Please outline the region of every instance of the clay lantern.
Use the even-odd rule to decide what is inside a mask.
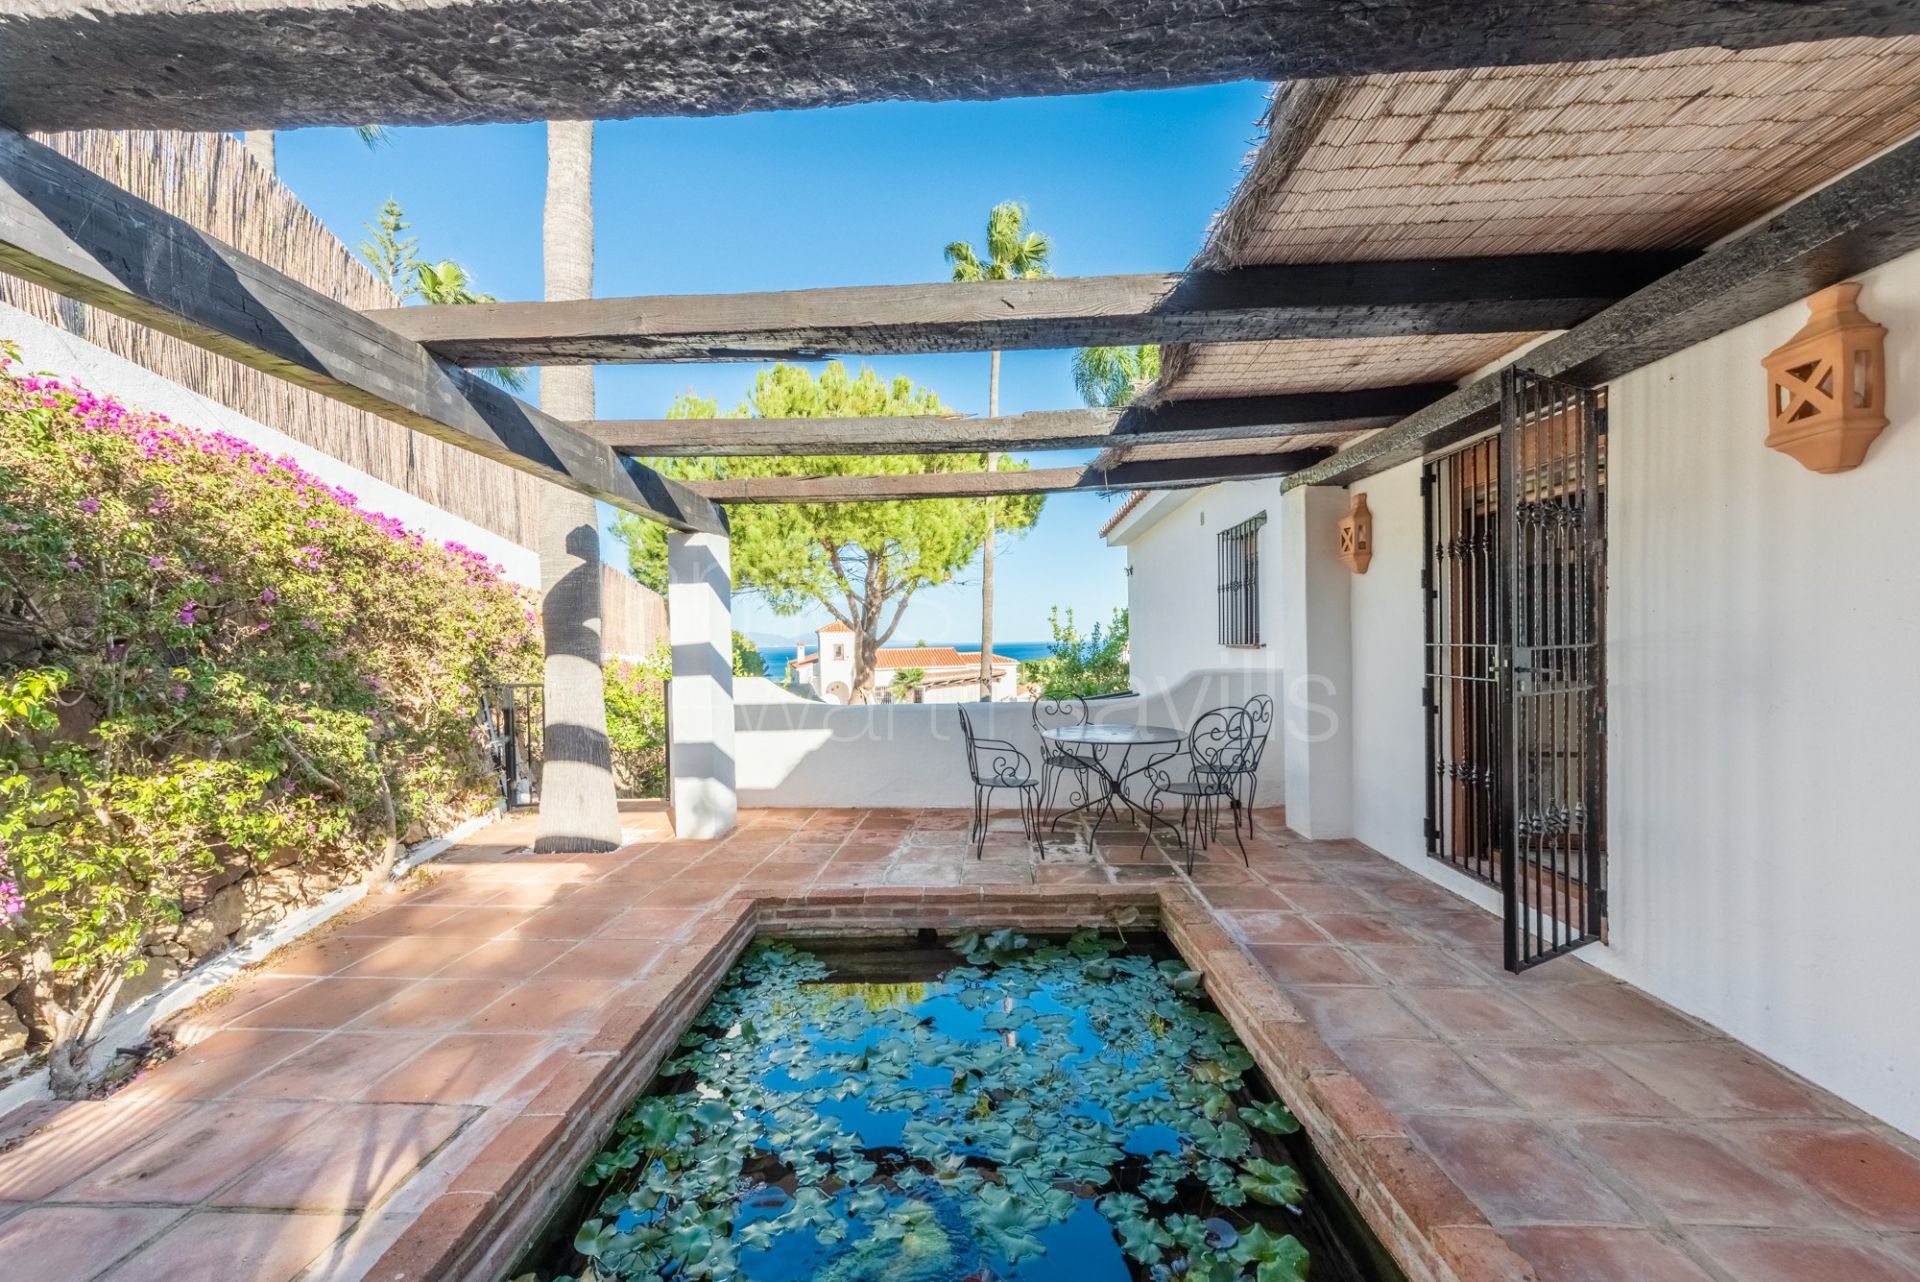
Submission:
[[[1368,508],[1366,494],[1352,495],[1349,509],[1338,525],[1339,556],[1353,574],[1365,574],[1371,561],[1373,535],[1371,514]]]
[[[1821,473],[1841,472],[1857,466],[1888,420],[1885,411],[1885,327],[1866,318],[1856,306],[1861,284],[1850,282],[1832,286],[1808,298],[1811,318],[1789,341],[1763,359],[1768,376],[1769,447],[1791,456],[1808,469]]]

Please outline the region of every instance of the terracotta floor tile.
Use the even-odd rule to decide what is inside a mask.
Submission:
[[[345,923],[338,927],[336,933],[343,937],[364,936],[411,936],[446,928],[451,920],[470,910],[454,906],[416,905],[402,903],[370,912],[367,916]]]
[[[1560,1044],[1513,1043],[1462,1047],[1464,1055],[1473,1065],[1523,1107],[1543,1117],[1563,1119],[1608,1118],[1651,1118],[1675,1116],[1679,1110],[1590,1048]]]
[[[1713,1030],[1616,981],[1602,984],[1544,987],[1516,986],[1516,997],[1576,1040],[1618,1045],[1623,1043],[1698,1040],[1714,1037]]]
[[[577,947],[573,941],[559,940],[502,938],[486,941],[448,961],[433,977],[437,979],[496,980],[517,980],[531,976]]]
[[[1439,1163],[1486,1212],[1497,1226],[1530,1223],[1636,1224],[1640,1218],[1543,1126],[1529,1120],[1423,1114],[1410,1118],[1413,1132]]]
[[[0,1201],[33,1201],[48,1197],[83,1176],[117,1159],[160,1129],[194,1114],[196,1108],[190,1104],[114,1099],[75,1103],[0,1158]]]
[[[228,1094],[292,1055],[312,1045],[322,1034],[312,1031],[241,1029],[227,1029],[203,1038],[181,1049],[174,1057],[143,1074],[115,1097],[130,1100],[209,1100]]]
[[[1834,1104],[1802,1086],[1748,1048],[1724,1041],[1665,1043],[1600,1047],[1601,1052],[1645,1085],[1697,1118],[1828,1116],[1836,1111]]]
[[[317,977],[336,973],[390,946],[393,940],[386,936],[334,932],[314,941],[298,945],[275,958],[271,971],[273,975]]]
[[[1511,1107],[1508,1098],[1477,1072],[1453,1049],[1436,1041],[1404,1039],[1354,1039],[1339,1043],[1338,1054],[1356,1076],[1366,1083],[1383,1102],[1396,1111],[1480,1109]]]
[[[273,1153],[246,1174],[210,1199],[214,1205],[313,1211],[354,1210],[370,1205],[405,1179],[474,1114],[470,1108],[403,1104],[366,1104],[332,1110],[327,1125],[311,1128]]]
[[[310,977],[268,973],[254,976],[238,983],[233,989],[216,991],[209,1000],[168,1021],[176,1036],[184,1040],[200,1040],[229,1025],[262,1006],[307,986],[311,981]]]
[[[1458,961],[1445,950],[1431,944],[1413,943],[1390,945],[1351,944],[1349,951],[1368,968],[1393,985],[1455,987],[1478,985],[1485,982],[1480,973]]]
[[[1398,999],[1450,1041],[1471,1045],[1497,1041],[1549,1042],[1561,1039],[1558,1030],[1512,1000],[1508,994],[1488,986],[1456,988],[1416,987],[1401,988]]]
[[[1715,1265],[1740,1282],[1914,1282],[1915,1273],[1898,1259],[1879,1250],[1871,1240],[1854,1237],[1765,1230],[1718,1229],[1690,1233],[1689,1240]]]
[[[148,1137],[144,1142],[60,1191],[62,1201],[195,1204],[292,1140],[312,1124],[338,1113],[333,1105],[236,1101],[192,1106],[191,1112]]]
[[[720,882],[681,882],[677,880],[662,885],[647,900],[647,907],[684,908],[707,907],[730,894],[734,884],[731,880]]]
[[[335,976],[310,983],[233,1021],[235,1027],[329,1030],[340,1027],[404,991],[416,981],[393,978],[354,978]]]
[[[336,973],[354,977],[422,978],[432,975],[474,947],[474,941],[462,938],[448,938],[433,931],[420,935],[388,940],[377,950],[357,959]]]
[[[352,1226],[353,1217],[337,1214],[294,1215],[251,1212],[201,1211],[186,1218],[109,1274],[104,1282],[255,1282],[288,1282]]]
[[[1392,1038],[1433,1039],[1433,1032],[1385,990],[1352,986],[1293,985],[1287,993],[1308,1017],[1322,1037],[1332,1043],[1359,1038]]]
[[[1376,913],[1315,912],[1309,914],[1309,919],[1320,931],[1337,943],[1346,944],[1388,945],[1401,943],[1418,942],[1405,927],[1387,915]]]
[[[678,939],[690,929],[698,915],[682,908],[649,906],[641,906],[624,911],[602,930],[601,936],[608,938],[642,938],[664,940]]]
[[[1735,1141],[1761,1158],[1795,1174],[1862,1225],[1873,1229],[1920,1233],[1920,1159],[1915,1141],[1901,1141],[1866,1128],[1816,1122],[1740,1129],[1734,1132]]]
[[[602,982],[583,980],[532,980],[516,986],[470,1017],[463,1026],[471,1031],[492,1032],[543,1032],[565,1028],[587,1028],[595,1023],[597,1010],[610,999],[610,987]]]
[[[1378,910],[1379,904],[1363,891],[1339,885],[1321,883],[1284,885],[1279,892],[1286,901],[1280,907],[1289,907],[1302,913],[1370,913]]]
[[[512,980],[476,980],[435,978],[415,982],[391,1000],[365,1013],[348,1026],[357,1031],[385,1030],[417,1034],[446,1030],[464,1025],[480,1010],[516,987]]]
[[[421,1039],[410,1033],[366,1034],[337,1032],[318,1039],[304,1049],[232,1090],[233,1098],[282,1100],[353,1101],[364,1097],[368,1082],[406,1062],[420,1050]]]
[[[1370,976],[1344,950],[1332,945],[1297,944],[1253,945],[1251,950],[1261,965],[1282,984],[1367,984]]]
[[[668,952],[670,945],[661,940],[623,937],[594,939],[578,944],[530,977],[542,980],[599,980],[610,985],[632,982],[647,971]]]
[[[1207,902],[1216,908],[1229,910],[1284,911],[1290,904],[1277,892],[1263,885],[1221,885],[1203,887],[1202,892]]]
[[[120,1258],[136,1250],[183,1214],[179,1208],[34,1206],[0,1223],[0,1260],[7,1271],[24,1282],[88,1282]]]
[[[506,932],[507,937],[518,939],[556,939],[578,941],[591,937],[626,909],[624,905],[596,902],[589,896],[576,896],[566,902],[546,908],[528,917],[525,921]]]
[[[1714,1282],[1676,1243],[1650,1230],[1578,1227],[1528,1227],[1508,1230],[1505,1235],[1516,1250],[1534,1266],[1539,1282]]]
[[[432,933],[441,938],[467,938],[477,942],[498,937],[513,929],[526,920],[528,913],[528,905],[496,903],[460,910],[458,915],[437,927]]]
[[[357,1097],[368,1101],[467,1104],[491,1102],[517,1081],[553,1043],[546,1037],[537,1035],[455,1033],[442,1038],[416,1054],[402,1066],[381,1076],[375,1073],[362,1080]]]
[[[1596,1163],[1603,1163],[1673,1223],[1813,1227],[1831,1223],[1832,1212],[1792,1178],[1788,1169],[1777,1175],[1755,1160],[1714,1141],[1705,1131],[1665,1121],[1640,1123],[1617,1122],[1584,1124],[1574,1131],[1580,1148]]]

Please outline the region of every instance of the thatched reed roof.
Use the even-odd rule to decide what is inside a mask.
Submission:
[[[1751,51],[1697,49],[1632,60],[1388,75],[1294,83],[1277,89],[1264,142],[1213,228],[1198,262],[1208,267],[1609,250],[1704,247],[1920,130],[1920,38],[1840,40]],[[1168,347],[1155,399],[1177,400],[1360,388],[1462,378],[1536,337],[1502,334]]]

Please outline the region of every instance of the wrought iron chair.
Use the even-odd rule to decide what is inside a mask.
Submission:
[[[1084,725],[1090,720],[1086,701],[1077,695],[1064,698],[1036,700],[1032,708],[1032,719],[1036,735],[1040,736],[1041,774],[1038,802],[1043,810],[1051,806],[1054,793],[1063,777],[1071,771],[1076,781],[1068,799],[1070,805],[1077,806],[1091,800],[1094,794],[1090,776],[1097,776],[1097,768],[1093,762],[1045,738],[1043,733],[1046,729]]]
[[[1195,849],[1206,849],[1216,828],[1221,802],[1226,802],[1232,818],[1236,844],[1250,868],[1250,861],[1239,831],[1239,810],[1234,787],[1255,750],[1255,724],[1245,708],[1231,706],[1208,711],[1193,721],[1184,747],[1150,764],[1141,774],[1150,787],[1143,808],[1152,815],[1160,815],[1176,796],[1181,804],[1179,829],[1187,851],[1187,871],[1192,872]],[[1140,849],[1143,858],[1152,835],[1150,830]]]
[[[990,816],[992,795],[996,790],[1007,789],[1017,792],[1024,831],[1044,859],[1044,844],[1040,831],[1039,784],[1034,775],[1030,759],[1011,742],[977,736],[965,708],[959,706],[958,710],[966,745],[970,777],[973,784],[973,807],[969,833],[977,859],[984,858],[984,845]]]
[[[1266,694],[1256,694],[1241,707],[1248,719],[1248,730],[1251,736],[1251,750],[1242,767],[1233,771],[1231,804],[1236,811],[1245,810],[1248,836],[1254,833],[1254,807],[1260,766],[1273,724],[1275,708],[1274,700]]]

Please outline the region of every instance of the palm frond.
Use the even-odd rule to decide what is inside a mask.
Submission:
[[[975,282],[984,278],[984,270],[972,245],[964,241],[954,241],[945,248],[945,258],[952,268],[952,279],[957,282]]]
[[[354,125],[355,132],[360,139],[370,150],[389,143],[391,139],[386,127],[376,124]]]

